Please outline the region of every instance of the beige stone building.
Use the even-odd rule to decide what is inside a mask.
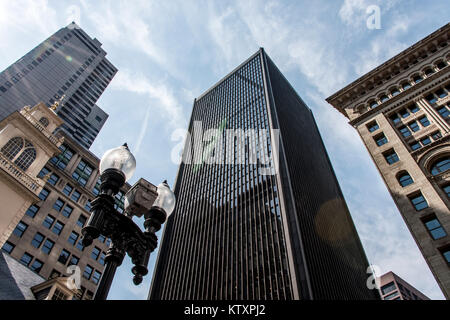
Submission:
[[[31,108],[27,108],[13,114],[1,122],[0,141],[0,151],[1,162],[0,191],[1,201],[0,214],[3,227],[1,242],[2,250],[45,279],[73,275],[73,265],[77,266],[81,280],[81,289],[75,294],[75,299],[92,299],[104,268],[104,260],[110,241],[101,236],[89,247],[84,248],[81,243],[81,230],[89,218],[90,212],[90,202],[99,192],[99,159],[68,136],[61,132],[56,136],[50,133],[63,122],[43,103]],[[116,197],[116,209],[122,213],[124,196],[130,187],[127,183]],[[33,143],[36,155],[33,162],[24,156],[25,161],[19,160],[21,153],[35,154],[27,151]],[[44,131],[39,124],[43,122],[41,113],[46,115],[49,122]]]
[[[0,248],[4,244],[30,205],[39,200],[39,196],[46,182],[36,176],[51,157],[58,153],[63,140],[51,133],[64,122],[54,112],[43,104],[39,104],[32,109],[26,107],[12,114],[7,118],[0,122],[0,177],[1,181],[0,186]]]
[[[382,300],[431,300],[421,292],[407,282],[401,278],[396,274],[392,272],[388,272],[380,277],[380,295],[382,298]]]
[[[353,82],[329,97],[327,101],[348,118],[351,124],[359,133],[388,188],[402,216],[446,298],[450,299],[450,123],[450,23],[441,28]],[[404,261],[411,266],[413,261]]]

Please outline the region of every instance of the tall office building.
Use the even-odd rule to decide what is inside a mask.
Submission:
[[[77,142],[86,148],[90,147],[109,115],[95,104],[118,70],[106,58],[106,53],[101,47],[101,43],[96,39],[91,39],[75,22],[58,31],[8,68],[0,73],[0,120],[26,105],[33,106],[40,102],[52,104],[64,95],[64,102],[56,112],[65,122],[61,128]]]
[[[348,118],[352,126],[358,131],[392,196],[402,216],[446,298],[450,298],[450,214],[450,69],[450,25],[449,23],[366,74],[329,97],[327,101]],[[404,261],[412,267],[413,261]]]
[[[296,93],[262,48],[195,101],[184,151],[184,160],[180,166],[175,186],[177,201],[175,211],[166,224],[148,299],[374,299],[379,298],[377,291],[366,288],[368,263],[311,111]]]

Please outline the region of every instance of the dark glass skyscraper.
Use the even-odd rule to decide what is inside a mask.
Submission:
[[[77,24],[73,23],[61,29],[5,70],[0,73],[0,120],[27,105],[33,106],[40,102],[51,104],[65,95],[63,103],[56,112],[65,122],[62,128],[66,132],[85,148],[89,148],[109,116],[95,104],[118,70],[106,59],[106,53],[101,47],[101,43],[96,39],[91,39]]]
[[[175,186],[177,202],[174,214],[170,217],[165,227],[151,289],[148,299],[375,299],[379,298],[377,291],[366,287],[368,263],[311,111],[296,93],[265,52],[261,49],[199,98],[195,100],[184,151],[184,160],[180,166]]]

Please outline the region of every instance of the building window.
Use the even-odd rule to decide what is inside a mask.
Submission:
[[[28,267],[31,262],[33,258],[34,257],[29,254],[30,253],[25,252],[21,259],[20,258],[20,262],[24,265]]]
[[[115,196],[115,203],[114,207],[119,213],[123,213],[124,209],[124,203],[125,197],[122,191],[119,191]]]
[[[44,188],[43,188],[38,197],[43,201],[45,201],[47,198],[50,192],[48,189]]]
[[[105,236],[101,235],[98,237],[98,241],[101,241],[99,242],[104,243],[106,239]]]
[[[68,196],[70,196],[71,192],[73,191],[73,187],[69,184],[66,184],[66,185],[63,190],[63,193]]]
[[[416,211],[420,211],[424,209],[428,208],[428,204],[426,200],[421,193],[411,196],[409,198]]]
[[[434,96],[434,94],[430,94],[426,96],[425,99],[426,100],[427,100],[429,104],[433,104],[437,102],[437,98],[438,97]]]
[[[434,177],[435,176],[444,172],[445,172],[450,169],[450,157],[447,156],[436,161],[431,167],[431,173]]]
[[[382,103],[383,103],[389,100],[389,97],[386,95],[384,95],[380,97],[381,104]]]
[[[431,135],[432,139],[436,141],[437,140],[441,138],[442,138],[442,136],[440,132],[438,131],[436,132]]]
[[[416,112],[420,111],[420,109],[416,104],[412,104],[414,105],[411,105],[410,110],[412,113],[418,113]]]
[[[416,132],[420,130],[420,128],[417,122],[418,121],[412,121],[414,122],[410,122],[408,125],[410,129],[414,132]]]
[[[427,77],[431,76],[434,72],[435,71],[431,68],[428,68],[424,71],[426,72],[424,72]]]
[[[400,94],[400,91],[396,88],[392,88],[390,92],[393,97],[394,97],[399,94]]]
[[[47,182],[54,186],[56,185],[56,184],[59,180],[59,176],[53,173],[50,176],[50,177]]]
[[[439,249],[439,251],[440,251],[442,255],[445,260],[449,265],[450,267],[450,245],[449,247],[448,245],[444,247]]]
[[[402,187],[405,187],[414,183],[413,179],[412,178],[409,174],[408,172],[404,171],[398,175],[398,180],[399,182]]]
[[[54,216],[48,215],[47,216],[44,220],[42,224],[48,229],[50,229],[53,224],[55,220]]]
[[[60,290],[61,289],[56,288],[51,298],[51,300],[56,300],[54,301],[61,300],[68,300],[69,296]]]
[[[406,138],[407,137],[411,136],[411,132],[410,131],[406,126],[403,126],[399,128],[399,130],[403,136],[404,137]]]
[[[440,61],[440,62],[436,64],[437,68],[440,70],[444,68],[445,68],[446,64],[444,61]]]
[[[61,153],[57,156],[53,157],[50,161],[52,164],[60,168],[61,169],[65,169],[72,158],[75,152],[66,145],[64,144],[60,147]]]
[[[21,223],[20,221],[14,230],[13,229],[13,234],[20,238],[21,238],[24,233],[28,227],[28,225],[21,221]]]
[[[27,215],[32,218],[34,218],[39,210],[39,207],[36,205],[32,205],[27,209],[26,214]]]
[[[407,82],[403,83],[402,86],[403,90],[406,90],[410,88],[411,86],[411,84]]]
[[[420,143],[416,141],[416,142],[411,143],[410,146],[413,151],[414,151],[421,148],[422,147]]]
[[[97,260],[100,254],[101,250],[99,248],[95,247],[94,247],[91,254],[91,258],[95,260]]]
[[[402,118],[407,118],[410,114],[408,110],[406,109],[402,109],[399,113]]]
[[[70,255],[70,252],[64,249],[61,252],[60,257],[59,255],[58,262],[59,262],[65,265]]]
[[[437,109],[437,110],[441,116],[445,119],[448,119],[450,115],[450,113],[447,108],[446,106],[441,106],[441,107]]]
[[[102,251],[99,258],[99,262],[101,265],[105,265],[105,260],[106,254],[103,252]]]
[[[92,207],[91,204],[91,200],[87,200],[85,205],[85,209],[86,211],[91,212]]]
[[[6,241],[2,248],[3,251],[9,254],[11,254],[15,247],[15,245],[8,241]]]
[[[73,201],[78,202],[79,198],[80,200],[81,193],[79,191],[75,190],[76,191],[73,191],[71,198]]]
[[[50,171],[47,167],[43,167],[39,173],[38,176],[39,178],[43,178],[45,176],[50,173]]]
[[[88,165],[84,160],[81,160],[78,165],[76,169],[72,175],[72,178],[77,181],[80,185],[85,186],[89,179],[93,171],[94,170],[92,166]]]
[[[73,207],[72,207],[68,205],[66,205],[63,210],[61,214],[67,218],[69,218],[71,214],[73,211]]]
[[[95,186],[93,189],[93,193],[96,197],[100,192],[100,188],[101,182],[100,178],[98,178]],[[374,130],[378,129],[378,126],[375,121],[375,126],[376,124],[377,128],[370,132],[376,131]],[[371,130],[370,127],[369,130]]]
[[[77,242],[79,236],[80,235],[75,232],[72,232],[68,239],[68,242],[73,245],[75,245]]]
[[[43,266],[43,262],[39,261],[41,260],[35,259],[33,263],[31,264],[30,269],[35,272],[38,273],[40,272]]]
[[[440,98],[441,99],[447,96],[447,92],[443,89],[441,88],[439,89],[434,93],[439,97],[437,98]]]
[[[425,127],[426,127],[430,125],[430,123],[426,116],[422,116],[424,117],[419,118],[419,120],[424,128]]]
[[[81,227],[82,228],[83,228],[87,220],[87,219],[84,215],[80,215],[79,219],[77,221],[77,225]]]
[[[45,237],[41,233],[37,232],[39,233],[36,233],[31,243],[34,246],[32,247],[38,248],[40,247]]]
[[[51,240],[50,239],[46,239],[46,242],[45,240],[44,244],[41,249],[42,251],[43,252],[47,254],[51,254],[50,253],[55,243]]]
[[[377,107],[378,105],[379,104],[375,101],[373,101],[369,103],[369,107],[372,109]]]
[[[4,155],[10,160],[13,160],[16,156],[22,149],[24,145],[24,139],[20,137],[15,137],[11,139],[2,147],[1,152]]]
[[[387,300],[395,300],[393,299],[399,295],[398,291],[397,291],[393,293],[388,295],[389,296],[386,296],[382,299]]]
[[[385,153],[384,152],[384,156],[388,164],[392,165],[393,164],[399,161],[398,155],[397,155],[393,149],[392,149]]]
[[[382,287],[381,288],[382,294],[384,295],[393,291],[397,289],[395,283],[393,282],[391,282],[387,284]]]
[[[70,266],[71,265],[78,265],[79,262],[79,258],[73,255],[72,256],[69,261],[68,265]]]
[[[36,150],[35,150],[33,145],[29,141],[25,140],[25,148],[23,152],[21,152],[14,162],[16,165],[24,171],[26,171],[36,158]]]
[[[39,120],[40,123],[45,127],[47,127],[49,124],[49,120],[45,117],[41,117]]]
[[[94,269],[90,266],[88,264],[85,268],[84,272],[83,273],[83,277],[89,280],[91,277],[93,270]]]
[[[52,230],[56,235],[60,235],[64,227],[64,224],[59,221],[56,221],[56,222]]]
[[[82,240],[81,237],[77,243],[76,248],[81,251],[84,251],[85,248],[82,243]]]
[[[93,275],[92,277],[92,281],[96,284],[98,284],[100,280],[102,274],[99,271],[95,270]]]
[[[445,186],[444,185],[443,189],[449,199],[450,197],[450,184]]]
[[[397,114],[393,114],[390,118],[393,123],[396,124],[400,122],[400,119]]]
[[[384,144],[388,143],[388,141],[385,135],[383,134],[385,133],[382,133],[374,137],[374,139],[377,145],[380,146],[384,145]]]
[[[423,79],[423,77],[419,75],[417,75],[413,77],[413,81],[417,84],[421,82]]]
[[[54,204],[52,208],[59,212],[61,211],[65,204],[64,200],[63,202],[59,197]]]
[[[431,141],[430,137],[426,137],[420,140],[421,142],[424,146],[430,144],[431,142]]]
[[[423,220],[423,222],[428,231],[433,239],[436,240],[440,239],[448,235],[437,218],[433,215]]]

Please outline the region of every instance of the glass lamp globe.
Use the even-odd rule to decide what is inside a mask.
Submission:
[[[105,170],[110,169],[117,169],[122,172],[125,176],[125,180],[128,181],[133,175],[136,169],[136,162],[135,158],[129,149],[126,143],[124,145],[116,148],[111,149],[105,152],[100,162],[100,174],[102,174]]]
[[[167,216],[166,218],[168,218],[172,213],[174,209],[176,200],[175,196],[171,189],[169,187],[166,181],[165,181],[157,186],[157,191],[158,195],[153,204],[153,206],[159,207],[160,208],[164,210]]]

